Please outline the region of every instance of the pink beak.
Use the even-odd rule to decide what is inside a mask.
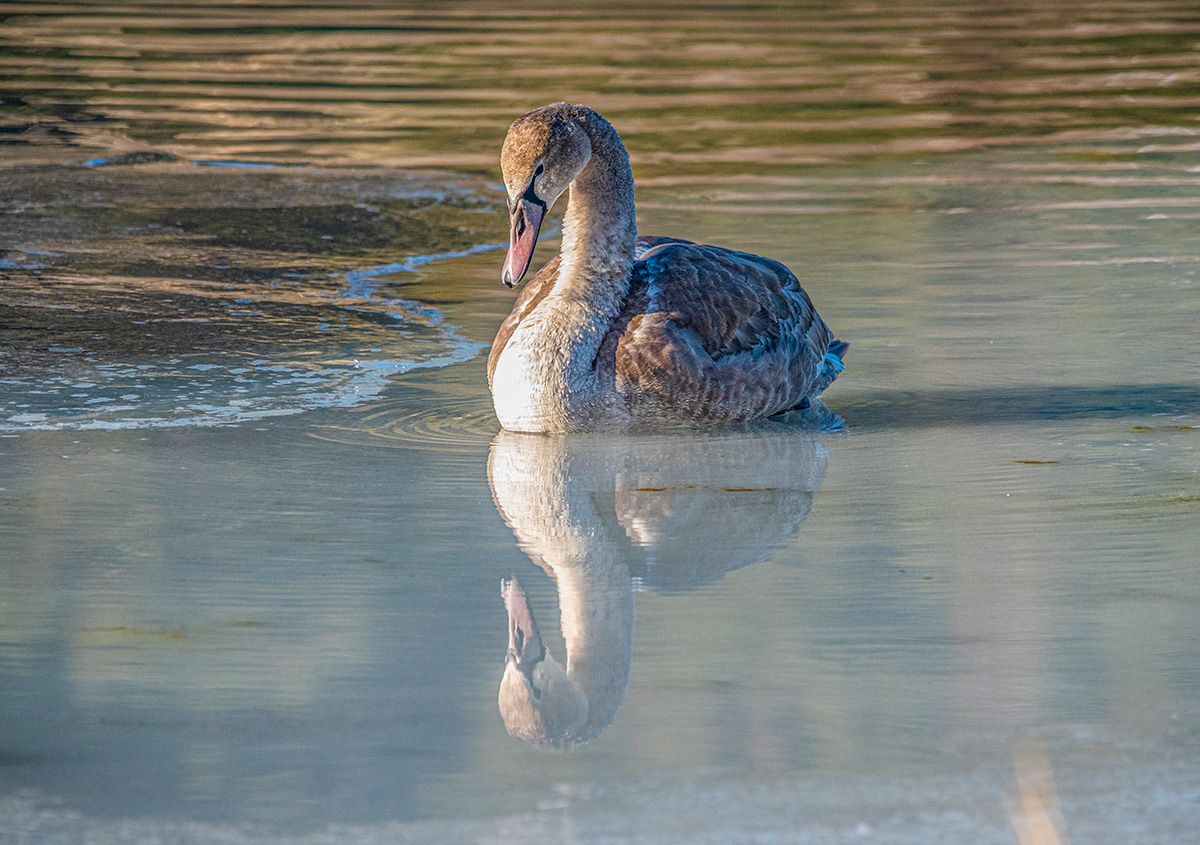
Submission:
[[[523,278],[531,262],[545,210],[545,206],[522,199],[517,202],[511,217],[510,243],[502,271],[502,280],[505,285],[511,288]]]
[[[545,658],[545,649],[524,592],[514,575],[502,580],[501,592],[508,616],[509,637],[506,661],[515,663],[522,672],[532,672],[534,666]]]

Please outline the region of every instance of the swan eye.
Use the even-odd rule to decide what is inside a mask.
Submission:
[[[547,203],[539,197],[535,190],[535,185],[537,174],[531,178],[529,185],[521,198],[540,207],[545,211],[547,207]],[[542,167],[539,164],[539,173]]]
[[[541,175],[544,171],[544,164],[540,163],[537,166],[533,175],[533,178],[536,178]]]

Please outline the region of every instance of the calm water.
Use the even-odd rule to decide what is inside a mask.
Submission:
[[[1193,2],[1064,4],[848,3],[799,7],[582,3],[559,9],[457,2],[428,12],[389,3],[1,3],[0,27],[0,842],[817,842],[1110,843],[1187,841],[1200,825],[1200,165],[1200,19]],[[852,352],[828,403],[847,420],[842,435],[773,423],[726,433],[554,438],[498,435],[478,356],[512,302],[497,280],[504,223],[495,159],[509,120],[555,99],[585,100],[615,121],[633,154],[642,230],[750,249],[788,262]],[[498,703],[511,617],[569,672],[536,714]]]

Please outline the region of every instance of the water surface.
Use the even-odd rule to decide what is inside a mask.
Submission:
[[[574,4],[559,11],[462,3],[427,12],[381,4],[64,4],[0,3],[0,707],[0,838],[24,841],[1066,842],[1183,842],[1200,823],[1200,572],[1200,360],[1197,356],[1200,190],[1200,25],[1189,3],[777,6]],[[611,117],[633,152],[641,230],[749,249],[788,262],[851,352],[828,402],[847,421],[844,434],[815,433],[796,421],[689,435],[586,438],[498,437],[478,356],[512,302],[497,278],[504,224],[495,160],[509,120],[555,99],[583,99]],[[590,720],[557,715],[562,752],[510,737],[498,700],[514,611],[588,700]],[[501,582],[517,576],[525,607],[502,600]]]

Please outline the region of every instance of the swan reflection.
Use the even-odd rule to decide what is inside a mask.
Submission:
[[[504,580],[501,591],[508,617],[508,648],[499,693],[499,708],[509,734],[541,747],[568,748],[591,741],[612,722],[625,694],[633,655],[634,586],[672,593],[694,588],[737,568],[768,559],[779,547],[793,541],[824,476],[829,453],[815,435],[789,427],[771,425],[758,429],[689,436],[543,436],[501,432],[493,442],[489,458],[489,479],[496,506],[526,554],[554,580],[558,592],[561,630],[566,649],[565,665],[548,652],[525,591],[514,576]]]

